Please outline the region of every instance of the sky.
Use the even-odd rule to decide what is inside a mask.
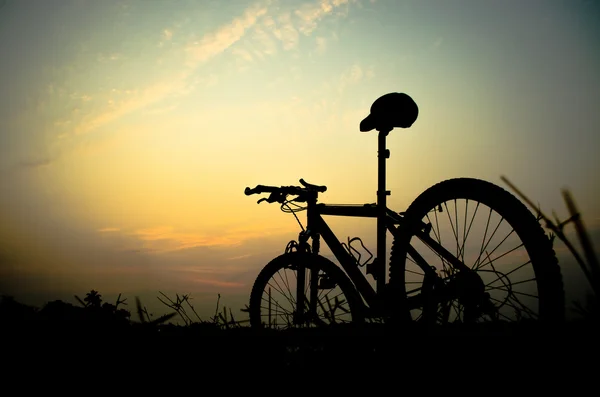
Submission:
[[[482,178],[509,189],[499,178],[504,174],[548,214],[555,211],[561,220],[569,217],[560,190],[570,189],[596,246],[600,246],[600,186],[598,182],[600,138],[600,2],[577,0],[480,1],[474,0],[348,0],[180,1],[4,0],[0,2],[0,188],[0,291],[37,306],[54,299],[70,300],[95,288],[110,302],[121,292],[132,300],[135,295],[156,312],[167,308],[156,302],[157,292],[190,294],[203,315],[210,316],[220,293],[221,303],[235,310],[246,305],[256,275],[299,231],[293,217],[243,194],[245,186],[298,184],[299,178],[329,187],[321,201],[333,203],[374,203],[377,184],[376,133],[359,133],[359,125],[375,99],[388,92],[406,92],[419,105],[419,118],[410,129],[392,131],[388,138],[388,206],[403,211],[422,191],[442,180],[458,177]],[[374,249],[375,222],[362,220],[327,219],[341,239],[359,234]],[[557,246],[569,298],[585,289],[585,280],[563,245]]]

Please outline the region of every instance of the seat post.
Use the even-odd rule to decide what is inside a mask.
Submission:
[[[390,158],[390,153],[386,146],[386,137],[392,129],[380,129],[378,136],[378,180],[377,203],[377,210],[378,214],[377,221],[377,256],[378,264],[376,272],[377,291],[381,292],[385,287],[386,273],[385,275],[386,251],[386,226],[387,208],[386,199],[390,192],[386,190],[386,159]]]

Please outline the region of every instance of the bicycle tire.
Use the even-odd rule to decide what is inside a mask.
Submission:
[[[565,311],[564,289],[562,277],[556,256],[550,240],[533,214],[514,196],[502,188],[487,181],[469,178],[458,178],[444,181],[432,186],[419,195],[408,208],[404,214],[408,231],[422,220],[432,226],[428,232],[441,240],[444,228],[436,230],[433,226],[432,210],[435,211],[435,221],[439,220],[437,213],[445,207],[448,219],[454,202],[454,213],[458,214],[457,200],[465,199],[465,216],[469,201],[478,203],[467,232],[467,221],[462,225],[458,223],[449,227],[456,238],[456,255],[462,254],[463,261],[472,269],[476,269],[482,281],[484,276],[494,278],[494,283],[500,280],[501,284],[485,285],[486,292],[500,295],[506,293],[506,297],[499,299],[490,296],[489,301],[495,303],[498,314],[495,319],[510,322],[526,319],[555,323],[564,321]],[[493,263],[498,257],[506,262],[515,262],[518,258],[515,250],[492,258],[488,251],[483,255],[485,247],[480,249],[477,259],[470,264],[465,253],[467,237],[464,233],[469,234],[481,203],[489,208],[488,224],[492,211],[496,211],[500,217],[499,226],[505,220],[519,238],[529,259],[509,273],[500,272]],[[392,242],[389,273],[390,285],[394,289],[402,288],[400,297],[407,303],[410,298],[419,294],[419,287],[413,288],[408,279],[418,279],[408,269],[415,266],[408,254],[409,243],[415,246],[414,236],[409,232],[402,236],[401,234]],[[449,307],[457,302],[447,302],[443,309],[437,300],[432,306],[427,306],[422,298],[420,308],[403,307],[414,311],[410,317],[414,320],[420,315],[426,318],[434,319],[436,323],[449,323]],[[507,275],[515,274],[529,264],[532,269],[538,294],[537,300],[528,292],[516,292],[515,287],[526,287],[532,289],[532,280],[511,281]],[[533,309],[523,307],[517,293],[532,302]],[[465,322],[457,303],[454,321]],[[486,265],[482,256],[488,256],[491,270],[482,270]],[[461,244],[460,239],[461,226],[463,232],[463,239]],[[482,246],[488,231],[486,225]],[[512,233],[499,244],[503,244]],[[477,322],[484,320],[483,315]],[[450,201],[450,210],[447,206]]]
[[[251,291],[249,308],[250,324],[254,329],[271,328],[285,329],[290,328],[303,328],[325,326],[333,326],[343,324],[360,324],[364,319],[361,299],[354,285],[342,270],[327,258],[309,253],[295,252],[289,252],[276,257],[265,266],[258,275]],[[322,286],[328,283],[322,290],[328,290],[324,296],[320,295],[319,305],[320,311],[317,318],[300,325],[294,324],[291,317],[296,308],[295,291],[288,294],[281,292],[286,286],[290,288],[290,272],[296,277],[299,264],[308,270],[316,270]],[[273,300],[273,295],[266,292],[269,287],[284,297],[287,302],[281,302]],[[345,299],[337,296],[328,296],[332,290],[344,295]],[[280,278],[273,283],[269,283],[278,273]],[[331,307],[331,299],[338,298],[335,305]],[[311,272],[307,272],[306,279],[309,283]],[[339,316],[334,312],[339,309],[342,314]],[[284,270],[285,277],[280,274]],[[265,298],[266,294],[270,299]]]

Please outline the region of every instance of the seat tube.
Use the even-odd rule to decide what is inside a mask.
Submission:
[[[377,258],[378,262],[377,273],[377,291],[382,292],[385,286],[386,252],[386,228],[387,206],[386,202],[387,196],[391,193],[386,190],[386,159],[388,159],[390,154],[386,146],[386,138],[391,129],[385,130],[383,129],[379,131],[378,140],[378,180],[377,203]]]

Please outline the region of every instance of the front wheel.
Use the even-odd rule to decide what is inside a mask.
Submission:
[[[393,243],[390,261],[390,282],[396,289],[402,289],[413,320],[438,323],[498,321],[513,322],[526,319],[555,322],[564,320],[564,294],[561,274],[551,243],[533,214],[511,194],[496,185],[476,179],[462,178],[444,181],[426,190],[410,205],[405,214],[408,231],[420,228],[468,267],[467,271],[460,271],[411,232],[404,236],[400,233]]]
[[[258,275],[251,292],[249,308],[250,323],[252,328],[272,328],[276,329],[322,327],[361,322],[363,318],[360,299],[354,286],[342,270],[326,258],[314,254],[298,252],[290,252],[277,257],[267,264]]]

